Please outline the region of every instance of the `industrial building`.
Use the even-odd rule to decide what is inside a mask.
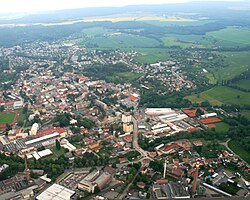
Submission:
[[[112,178],[112,175],[107,172],[100,173],[100,171],[99,170],[95,170],[88,175],[82,180],[78,183],[78,189],[93,193],[96,187],[99,187],[97,188],[102,189],[111,182]]]
[[[33,147],[38,148],[44,146],[44,147],[53,146],[55,145],[57,139],[61,138],[60,137],[59,133],[55,132],[55,133],[43,136],[39,138],[33,139],[25,142],[25,145],[28,147]]]
[[[147,116],[148,115],[156,116],[159,115],[168,114],[172,112],[172,109],[170,108],[146,108],[145,112]]]
[[[53,185],[46,189],[46,190],[36,197],[36,200],[54,200],[58,199],[63,200],[71,200],[76,193],[74,193],[76,192],[58,184],[53,184]]]
[[[95,182],[99,188],[99,189],[103,189],[106,185],[110,183],[112,178],[111,174],[107,173],[109,172],[105,172],[101,174],[95,181]]]
[[[171,112],[171,113],[160,116],[159,117],[160,120],[164,123],[168,123],[173,122],[180,121],[189,117],[185,114],[179,114],[175,112]]]
[[[190,194],[188,192],[181,183],[169,183],[164,185],[154,184],[153,187],[153,191],[156,198],[157,199],[161,200],[168,199],[185,199],[190,198]]]

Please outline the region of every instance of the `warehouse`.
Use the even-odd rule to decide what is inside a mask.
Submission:
[[[46,135],[39,138],[33,139],[25,142],[25,145],[29,147],[34,147],[38,148],[44,146],[44,147],[49,146],[54,146],[57,139],[61,138],[60,137],[59,133],[54,133],[52,134]]]
[[[35,198],[38,200],[53,200],[57,199],[64,200],[71,200],[76,193],[75,192],[75,191],[69,189],[58,184],[54,184],[51,186]]]

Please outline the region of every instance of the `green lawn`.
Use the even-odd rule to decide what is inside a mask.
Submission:
[[[207,100],[210,104],[215,105],[229,104],[242,105],[250,105],[250,93],[241,91],[224,86],[217,86],[215,87],[199,94],[189,96],[185,97],[192,102],[195,103],[200,103]]]
[[[0,114],[0,124],[5,124],[13,122],[16,115],[16,114],[12,112],[10,112],[6,113]]]
[[[54,153],[53,154],[45,157],[44,159],[48,159],[47,160],[51,159],[55,159],[59,157],[65,153],[65,149],[61,147],[61,149],[59,150],[56,149],[56,147],[54,147],[50,150]]]
[[[244,149],[243,150],[242,146],[238,140],[231,140],[229,143],[229,145],[230,149],[231,149],[238,155],[248,163],[250,163],[250,153]],[[250,138],[246,138],[243,140],[246,140],[250,142]]]
[[[222,145],[218,144],[208,143],[207,144],[201,147],[197,147],[198,151],[197,151],[202,157],[209,158],[216,158],[219,152],[219,151],[227,149],[226,148],[226,147]]]
[[[230,127],[227,123],[221,122],[220,123],[216,123],[216,128],[214,129],[218,132],[227,132],[228,131]]]

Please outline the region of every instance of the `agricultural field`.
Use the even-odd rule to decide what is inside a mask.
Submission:
[[[159,61],[164,61],[169,59],[170,58],[169,49],[161,48],[137,48],[133,50],[140,52],[141,54],[134,58],[134,62],[135,61],[140,63],[151,64],[155,63]]]
[[[0,113],[0,124],[5,124],[13,122],[15,118],[16,114],[13,112],[10,112],[6,113]]]
[[[127,49],[157,47],[161,45],[161,42],[160,42],[155,39],[142,36],[124,33],[118,32],[110,32],[104,33],[104,29],[103,28],[101,33],[94,32],[96,31],[96,29],[92,29],[92,30],[88,29],[87,32],[87,38],[86,38],[79,42],[79,45],[86,47],[98,49]]]
[[[243,117],[244,115],[249,121],[250,119],[250,110],[241,110],[240,113]]]
[[[248,163],[250,163],[250,156],[249,152],[242,147],[241,141],[235,140],[230,140],[228,144],[230,149],[231,149],[238,155]],[[244,140],[248,142],[250,142],[250,138],[245,138]]]
[[[244,51],[242,52],[225,52],[221,53],[221,54],[226,57],[224,59],[228,66],[224,68],[219,67],[213,70],[214,76],[217,80],[229,80],[233,78],[250,69],[250,64],[249,59],[250,55],[250,51]]]
[[[216,39],[216,41],[215,43],[217,46],[230,48],[231,47],[242,47],[249,46],[250,44],[250,39],[249,41],[250,33],[250,29],[244,28],[229,27],[225,29],[223,29],[218,31],[210,32],[205,35],[210,36],[211,36]]]
[[[234,84],[237,86],[245,90],[250,90],[250,80],[241,80],[236,83]]]
[[[202,92],[202,93],[189,96],[185,97],[189,100],[194,103],[200,103],[204,101],[208,101],[211,105],[233,104],[238,105],[250,105],[250,93],[241,91],[224,86],[217,86],[209,90]]]

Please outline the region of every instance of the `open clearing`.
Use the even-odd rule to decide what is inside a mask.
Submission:
[[[217,86],[209,90],[203,92],[199,94],[189,96],[185,97],[192,102],[195,103],[202,103],[202,102],[207,100],[211,105],[234,104],[235,105],[250,105],[250,93],[241,91],[224,86]]]

